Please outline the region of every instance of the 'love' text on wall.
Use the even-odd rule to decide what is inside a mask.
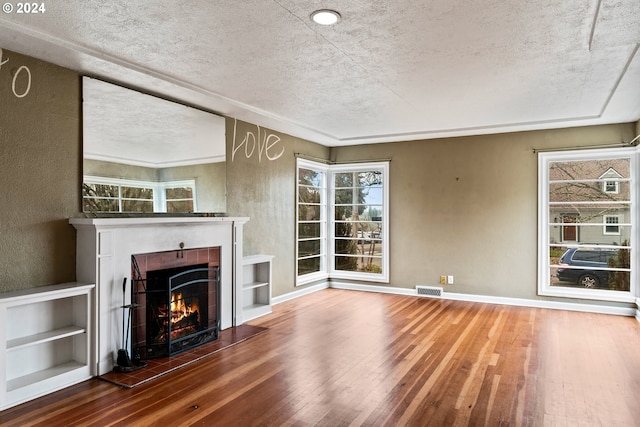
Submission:
[[[22,98],[26,96],[29,92],[31,87],[31,72],[27,66],[21,65],[13,72],[12,81],[11,85],[13,94],[18,98]],[[3,51],[0,47],[0,73],[3,69],[3,66],[11,61],[9,58],[4,58]],[[10,70],[9,67],[4,67],[5,70]]]
[[[256,126],[257,130],[257,134],[251,131],[247,131],[244,136],[237,134],[237,120],[234,119],[233,143],[232,150],[232,163],[237,153],[242,154],[248,159],[256,154],[260,163],[263,156],[270,161],[278,160],[284,153],[284,146],[282,146],[280,137],[274,134],[265,132],[260,126]]]

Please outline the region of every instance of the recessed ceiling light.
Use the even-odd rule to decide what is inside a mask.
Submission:
[[[323,25],[334,25],[340,20],[341,16],[338,12],[333,10],[327,9],[315,10],[310,16],[312,20],[318,24]]]

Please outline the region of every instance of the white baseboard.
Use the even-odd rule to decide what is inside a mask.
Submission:
[[[582,304],[569,302],[525,299],[457,293],[443,292],[441,299],[494,304],[574,311],[635,317],[640,323],[640,297],[636,301],[636,308],[630,307],[619,307],[596,304]],[[415,289],[337,281],[333,280],[329,282],[324,282],[272,298],[272,305],[277,304],[328,288],[392,294],[414,296],[422,298],[426,296],[419,296]]]
[[[348,282],[342,282],[333,280],[329,283],[329,287],[332,288],[350,290],[354,290],[372,292],[385,293],[405,295],[410,295],[417,296],[416,290],[414,289],[393,287],[380,285],[371,285],[358,283]]]
[[[306,295],[325,289],[329,288],[329,283],[326,281],[307,287],[282,295],[276,297],[272,297],[271,302],[272,305],[275,305]]]
[[[474,302],[481,302],[493,304],[519,306],[574,311],[604,314],[627,316],[634,316],[636,310],[631,307],[619,307],[596,304],[583,304],[557,301],[539,300],[478,295],[453,293],[445,292],[442,299],[456,300]]]
[[[640,321],[640,304],[636,310],[632,307],[619,307],[596,304],[583,304],[568,302],[501,297],[480,295],[443,292],[442,299],[505,305],[564,310],[616,315],[635,317]],[[406,295],[424,298],[424,296],[418,296],[415,289],[347,282],[342,282],[333,280],[328,283],[328,287],[332,288],[350,290]],[[640,303],[640,297],[637,302]]]

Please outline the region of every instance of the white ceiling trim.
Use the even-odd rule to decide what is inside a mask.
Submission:
[[[196,165],[223,162],[224,162],[227,156],[221,156],[201,157],[190,159],[183,159],[179,161],[163,162],[156,162],[154,163],[113,156],[105,156],[89,154],[85,153],[84,156],[85,159],[109,162],[156,169]]]

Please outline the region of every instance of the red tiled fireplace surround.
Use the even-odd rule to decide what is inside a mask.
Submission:
[[[132,350],[135,356],[144,359],[168,356],[203,344],[217,339],[219,330],[219,289],[220,247],[209,247],[205,248],[185,249],[132,255],[132,300],[137,304],[133,314],[132,335]],[[170,291],[169,277],[179,272],[185,276],[186,286],[181,285],[179,291]]]

